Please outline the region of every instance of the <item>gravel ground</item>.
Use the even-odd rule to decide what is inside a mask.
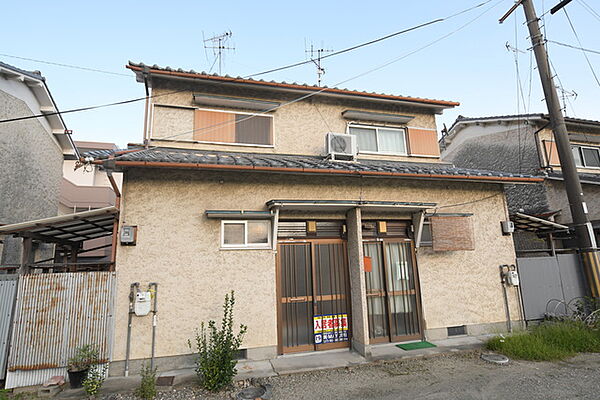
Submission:
[[[344,399],[526,399],[600,399],[600,354],[581,354],[567,361],[558,363],[514,361],[502,366],[488,363],[480,359],[479,350],[465,353],[433,356],[426,358],[398,361],[382,362],[366,365],[267,378],[259,381],[273,385],[273,399],[305,399],[309,400]],[[238,389],[215,395],[209,394],[196,387],[179,387],[167,392],[160,392],[157,400],[210,399],[218,400],[235,398]],[[106,397],[111,400],[124,400],[135,399],[131,394],[121,394]]]

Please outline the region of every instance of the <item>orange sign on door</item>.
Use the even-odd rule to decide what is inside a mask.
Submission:
[[[364,256],[364,271],[367,272],[372,272],[372,258],[367,256]]]

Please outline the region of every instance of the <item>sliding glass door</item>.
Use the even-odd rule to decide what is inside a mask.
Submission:
[[[421,338],[421,318],[419,296],[418,279],[411,240],[380,240],[364,241],[365,271],[369,329],[369,336],[372,343],[401,341],[417,339]]]

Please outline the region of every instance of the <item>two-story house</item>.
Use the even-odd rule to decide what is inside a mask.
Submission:
[[[54,216],[58,213],[59,191],[64,159],[78,160],[79,155],[55,103],[45,79],[39,71],[28,71],[0,62],[0,119],[5,120],[0,125],[0,167],[3,171],[0,175],[0,225]],[[23,256],[21,238],[0,237],[0,265],[12,265],[19,264]],[[53,246],[46,246],[33,243],[31,257],[53,256]]]
[[[525,222],[523,215],[557,223],[566,226],[572,225],[572,218],[562,176],[558,154],[548,116],[544,114],[525,114],[471,118],[459,116],[440,141],[443,159],[460,167],[489,169],[489,170],[545,176],[545,181],[536,185],[520,186],[506,185],[506,191],[509,210],[516,223]],[[596,121],[566,117],[565,119],[589,214],[598,239],[600,239],[600,122]],[[551,248],[546,241],[538,239],[544,232],[533,232],[528,228],[529,232],[521,232],[515,236],[517,249],[526,252],[530,250]],[[557,246],[567,248],[572,247],[573,242],[567,232],[558,232],[559,241]]]
[[[124,172],[120,230],[128,233],[117,249],[116,268],[118,282],[112,375],[122,374],[126,362],[134,373],[153,350],[152,317],[133,317],[128,335],[130,284],[138,282],[143,290],[149,282],[157,283],[158,314],[154,349],[159,369],[190,364],[188,341],[203,320],[220,320],[224,294],[236,290],[235,321],[249,326],[242,351],[247,359],[267,359],[294,352],[349,348],[367,356],[377,344],[422,339],[439,339],[458,334],[474,335],[506,329],[508,307],[512,319],[520,320],[518,292],[510,287],[505,303],[498,266],[516,262],[511,235],[503,235],[500,222],[509,219],[503,184],[539,184],[543,178],[518,173],[481,171],[458,168],[440,160],[435,116],[456,102],[213,75],[131,63],[127,67],[151,89],[146,115],[145,145],[107,154],[90,152],[94,164]]]

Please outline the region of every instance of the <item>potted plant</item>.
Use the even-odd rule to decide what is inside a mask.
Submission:
[[[99,363],[99,352],[97,346],[88,344],[76,349],[74,356],[69,359],[67,369],[71,389],[72,388],[81,388],[91,366]]]

